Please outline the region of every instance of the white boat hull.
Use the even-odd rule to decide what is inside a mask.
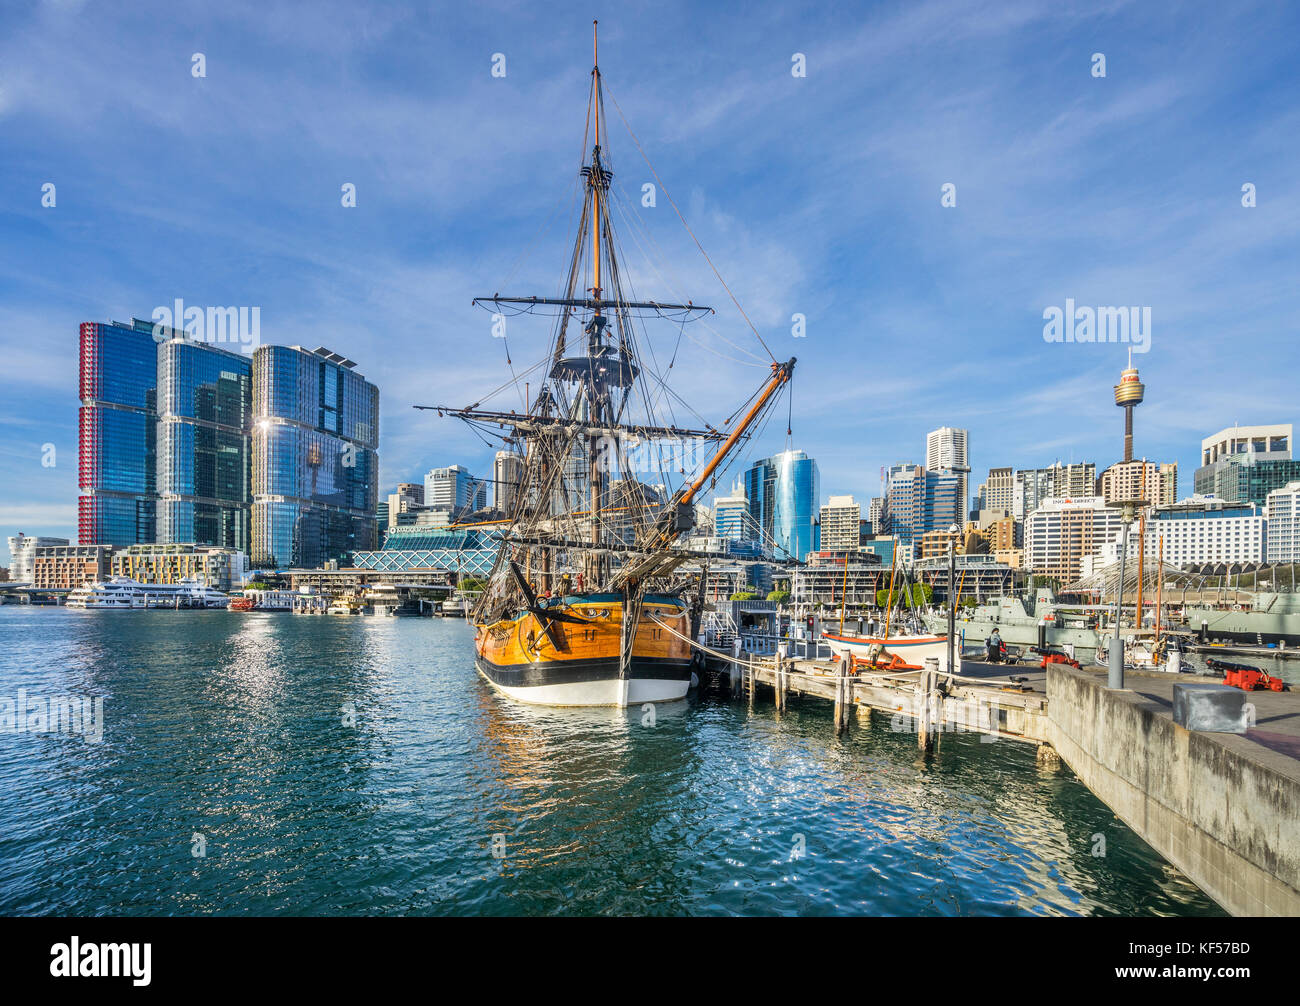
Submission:
[[[680,700],[686,698],[691,680],[656,679],[652,678],[610,679],[525,686],[509,686],[498,683],[480,669],[480,673],[500,692],[517,701],[540,705],[573,707],[584,706],[611,706],[620,707]]]
[[[822,638],[837,655],[847,650],[856,659],[867,660],[877,646],[883,647],[883,657],[895,656],[908,664],[924,666],[925,660],[931,657],[938,658],[941,670],[946,670],[947,658],[947,635],[933,636],[892,636],[887,639],[883,637],[864,637],[822,632]]]

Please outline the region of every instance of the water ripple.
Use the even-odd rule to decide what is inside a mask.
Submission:
[[[105,698],[103,743],[52,733],[0,733],[0,914],[812,914],[963,915],[1220,914],[1211,901],[1140,841],[1070,774],[1041,774],[1028,747],[946,735],[937,758],[919,758],[913,736],[891,733],[883,720],[836,740],[825,704],[795,702],[779,721],[769,708],[707,700],[658,707],[655,726],[642,726],[642,710],[549,710],[515,704],[498,697],[473,671],[469,631],[463,622],[410,619],[316,618],[220,612],[86,612],[1,606],[0,697],[86,695]],[[1105,837],[1106,856],[1093,856],[1097,834]]]

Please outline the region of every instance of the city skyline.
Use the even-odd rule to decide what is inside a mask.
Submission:
[[[1227,426],[1291,422],[1288,345],[1295,323],[1286,294],[1297,264],[1294,112],[1268,102],[1296,28],[1293,12],[1209,10],[1193,24],[1166,21],[1167,10],[1119,4],[1096,16],[1074,9],[1019,7],[992,16],[936,4],[879,6],[865,18],[719,9],[710,38],[683,43],[691,6],[604,17],[603,62],[611,89],[665,184],[774,353],[799,356],[792,401],[793,441],[821,466],[821,495],[880,496],[879,469],[924,459],[925,433],[942,425],[970,430],[971,492],[993,467],[1095,461],[1099,472],[1121,457],[1123,414],[1109,399],[1128,347],[1045,342],[1043,313],[1065,303],[1151,307],[1150,352],[1134,356],[1148,391],[1136,415],[1135,456],[1180,465],[1180,496],[1189,495],[1202,438]],[[506,26],[487,13],[456,11],[438,23],[406,7],[378,14],[325,6],[313,22],[259,19],[252,6],[162,24],[149,7],[111,17],[91,6],[50,4],[1,16],[0,146],[0,320],[7,363],[0,427],[0,522],[11,532],[77,538],[76,336],[81,323],[145,315],[176,302],[258,308],[262,343],[328,345],[356,360],[381,392],[380,491],[453,463],[487,476],[494,452],[457,423],[410,410],[411,404],[464,403],[493,386],[507,352],[530,363],[543,352],[546,325],[512,327],[509,340],[493,339],[485,315],[467,308],[471,295],[552,285],[542,266],[563,240],[550,196],[576,172],[575,115],[588,80],[586,24],[519,10]],[[675,224],[667,198],[637,218],[683,272],[666,285],[634,259],[631,277],[647,297],[678,291],[719,308],[716,332],[753,349],[752,335]],[[747,358],[705,335],[683,346],[677,389],[695,401],[728,401],[755,376]],[[616,181],[635,194],[651,177],[621,123],[611,122]],[[156,33],[149,60],[125,61],[107,78],[77,54],[131,46],[144,22]],[[727,479],[785,446],[775,425],[740,457]],[[806,55],[807,76],[790,75],[793,51]],[[356,207],[341,206],[340,187],[356,185]],[[506,77],[490,75],[496,52],[506,54]],[[1106,77],[1091,74],[1095,52],[1106,54]],[[205,55],[206,77],[191,76],[194,53]],[[923,79],[913,69],[918,54],[934,59]],[[940,203],[945,184],[955,185],[955,206]],[[1259,202],[1242,206],[1247,182]]]

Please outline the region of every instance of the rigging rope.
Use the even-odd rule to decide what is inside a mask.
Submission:
[[[611,98],[625,127],[652,174],[668,199],[688,233],[741,314],[749,325],[760,344],[774,363],[776,359],[736,297],[728,286],[709,256],[683,216],[675,201],[659,177],[622,111],[616,97],[610,92]]]

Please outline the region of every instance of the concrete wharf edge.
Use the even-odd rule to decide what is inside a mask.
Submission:
[[[1190,731],[1175,723],[1163,693],[1176,683],[1139,676],[1125,680],[1134,687],[1111,691],[1101,677],[1057,664],[1047,669],[1049,742],[1087,787],[1135,832],[1231,914],[1250,916],[1300,916],[1300,761],[1240,735]],[[1260,693],[1249,696],[1261,709],[1276,704],[1283,708],[1277,715],[1295,729],[1295,693]]]

